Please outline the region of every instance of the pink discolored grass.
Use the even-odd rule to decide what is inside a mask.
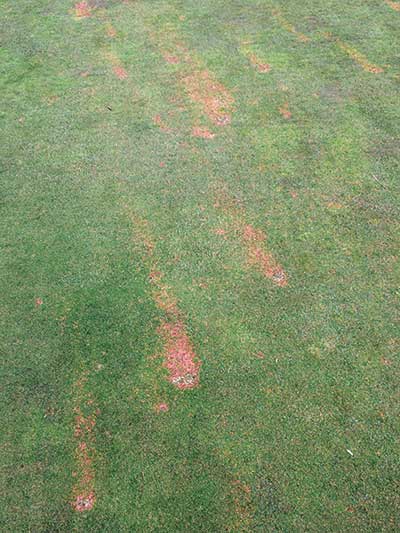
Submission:
[[[162,132],[165,133],[169,134],[173,133],[173,129],[168,126],[162,118],[160,114],[153,116],[153,123],[157,125]]]
[[[204,114],[216,125],[223,126],[230,124],[233,107],[234,99],[228,90],[216,79],[212,73],[205,69],[203,63],[188,49],[178,33],[174,30],[168,27],[164,27],[162,31],[148,30],[148,35],[152,42],[155,43],[165,61],[170,64],[184,64],[185,66],[180,76],[180,80],[188,96],[191,100],[202,108]],[[212,134],[194,126],[192,133],[195,136],[210,139]]]
[[[87,494],[78,495],[73,505],[75,510],[79,512],[87,511],[92,509],[94,506],[96,498],[93,492],[91,492]]]
[[[271,68],[269,64],[261,62],[257,56],[253,53],[251,53],[248,57],[253,67],[260,73],[266,73],[270,72]]]
[[[155,408],[157,413],[166,412],[170,411],[169,410],[169,406],[165,403],[161,403],[157,405],[156,406]]]
[[[286,274],[283,269],[275,259],[273,255],[266,250],[266,236],[263,231],[255,228],[250,224],[245,224],[246,214],[245,209],[238,200],[230,195],[225,188],[219,190],[214,203],[214,207],[223,211],[226,216],[230,218],[232,227],[237,233],[241,239],[246,249],[247,254],[247,263],[262,272],[264,276],[270,279],[276,284],[281,287],[286,286],[288,282]],[[220,230],[217,230],[217,234],[223,235]]]
[[[186,331],[184,323],[179,320],[175,322],[170,322],[164,321],[160,327],[160,332],[165,341],[165,358],[164,367],[169,371],[169,381],[180,389],[188,389],[197,386],[199,382],[199,373],[201,364],[198,360]]]
[[[288,102],[285,102],[279,109],[280,114],[287,120],[291,118],[292,116],[292,114],[290,110],[289,111],[289,106]]]
[[[311,39],[307,36],[296,30],[295,26],[288,21],[277,8],[272,11],[272,14],[282,28],[296,36],[297,39],[302,42],[305,43],[309,42]]]
[[[116,29],[110,24],[108,24],[106,29],[106,33],[108,37],[113,38],[117,35]]]
[[[265,276],[275,282],[277,285],[282,287],[287,285],[287,277],[281,266],[276,261],[271,253],[266,252],[262,244],[266,239],[265,234],[260,230],[255,229],[250,225],[246,225],[243,231],[243,238],[246,244],[249,264],[256,266]]]
[[[179,64],[180,62],[180,60],[178,56],[170,54],[164,51],[161,51],[161,53],[165,61],[170,64]]]
[[[250,486],[238,480],[232,480],[231,496],[233,501],[233,508],[232,519],[233,521],[232,528],[229,528],[229,531],[251,531],[254,511],[252,503],[251,490]]]
[[[158,330],[164,341],[164,366],[169,372],[168,380],[179,389],[188,389],[197,386],[199,382],[199,372],[201,363],[197,358],[186,330],[184,320],[178,306],[178,301],[171,288],[164,282],[164,274],[160,269],[155,254],[155,246],[146,220],[136,217],[132,217],[136,235],[139,241],[144,244],[147,250],[146,260],[149,270],[148,280],[152,286],[152,297],[157,307],[165,313],[166,317],[162,322]],[[159,404],[159,411],[165,410],[165,404]]]
[[[263,73],[267,73],[269,72],[271,68],[269,64],[263,63],[258,63],[256,66],[258,72]]]
[[[153,296],[155,302],[158,308],[171,315],[178,315],[177,300],[171,292],[170,288],[163,284],[159,284],[156,290],[154,291]]]
[[[206,139],[213,139],[215,136],[215,134],[209,131],[209,129],[205,127],[193,127],[192,131],[192,135],[195,137]]]
[[[233,97],[223,85],[214,79],[212,75],[206,70],[201,71],[195,70],[183,79],[183,83],[189,96],[192,101],[201,105],[204,112],[214,124],[221,126],[228,125],[231,121],[231,112],[234,101]]]
[[[385,0],[385,3],[394,10],[400,12],[400,3],[399,1]]]
[[[75,4],[75,16],[78,18],[86,18],[91,16],[91,8],[89,5],[86,1],[82,1]]]
[[[75,384],[76,400],[74,426],[74,437],[76,441],[75,454],[76,472],[73,474],[76,480],[73,490],[73,499],[71,504],[76,511],[81,512],[91,510],[95,503],[96,499],[94,489],[95,472],[93,463],[95,452],[94,446],[95,442],[94,434],[94,430],[96,423],[96,417],[99,412],[94,406],[94,402],[89,392],[85,393],[84,389],[87,382],[87,377],[85,373]]]
[[[323,34],[326,39],[333,42],[344,52],[356,63],[366,72],[374,74],[379,74],[384,72],[384,69],[378,65],[372,63],[368,60],[366,56],[350,45],[336,37],[330,32],[324,32]]]
[[[116,76],[121,80],[127,79],[128,75],[127,71],[122,67],[122,66],[117,65],[113,66],[113,71]]]

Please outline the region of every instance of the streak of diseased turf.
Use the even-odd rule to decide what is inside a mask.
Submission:
[[[173,295],[171,287],[167,284],[156,254],[156,246],[149,231],[147,222],[133,215],[132,221],[137,240],[146,248],[145,262],[148,264],[149,280],[153,287],[152,296],[157,307],[164,313],[166,318],[162,321],[158,329],[165,343],[163,366],[169,371],[169,381],[179,389],[189,389],[195,387],[199,384],[200,361],[194,351],[187,330],[182,313],[179,307],[177,299]]]
[[[400,2],[396,1],[388,0],[384,0],[386,4],[394,10],[396,11],[400,11]]]
[[[352,59],[364,69],[367,72],[375,74],[383,73],[384,69],[374,64],[370,63],[366,57],[356,49],[351,46],[347,43],[340,40],[341,39],[336,38],[329,33],[325,34],[325,35],[328,40],[331,40]]]
[[[392,2],[352,2],[310,0],[295,5],[261,0],[222,2],[133,1],[43,2],[22,0],[17,10],[9,1],[5,9],[5,146],[5,221],[1,241],[6,267],[0,318],[6,357],[5,435],[2,522],[8,531],[367,531],[396,530],[398,504],[393,473],[398,467],[395,437],[398,335],[394,323],[398,216],[395,176],[398,172],[397,40]],[[186,371],[175,364],[183,353]]]
[[[76,382],[74,386],[75,401],[74,412],[75,421],[74,424],[74,436],[77,442],[76,447],[76,469],[72,474],[75,479],[72,504],[74,509],[79,512],[88,511],[92,509],[96,500],[95,485],[95,473],[94,469],[95,451],[94,433],[96,422],[96,417],[99,413],[95,405],[90,391],[85,391],[88,378],[85,372]]]
[[[264,276],[270,279],[279,286],[284,287],[287,283],[287,275],[271,253],[265,248],[266,235],[262,230],[256,229],[250,224],[246,223],[246,213],[242,207],[236,203],[226,190],[222,190],[215,198],[214,207],[221,210],[227,215],[234,232],[235,237],[241,240],[246,250],[247,260],[249,265],[261,271]],[[225,236],[226,232],[223,230],[217,230],[216,233]]]

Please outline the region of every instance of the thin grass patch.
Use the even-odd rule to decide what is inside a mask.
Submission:
[[[400,12],[400,2],[396,1],[389,0],[385,0],[385,3],[394,10]]]
[[[231,115],[233,110],[234,98],[227,88],[221,83],[216,78],[209,70],[205,69],[203,63],[192,53],[189,50],[175,30],[170,28],[156,31],[149,29],[148,34],[150,39],[155,45],[166,62],[172,65],[181,65],[178,75],[181,84],[190,100],[201,108],[203,113],[214,125],[221,126],[227,125],[231,123]],[[192,128],[198,128],[197,132],[200,133],[201,125],[195,124]],[[204,135],[194,135],[206,138],[211,138],[210,136]]]
[[[179,303],[170,286],[165,282],[163,273],[160,268],[155,252],[156,246],[150,233],[148,221],[136,217],[131,217],[134,226],[135,240],[143,245],[145,249],[145,255],[144,259],[149,269],[149,281],[152,286],[152,297],[156,307],[166,315],[157,331],[164,341],[163,357],[164,361],[163,366],[168,372],[168,381],[179,389],[187,389],[196,387],[199,383],[201,362],[195,352],[187,330],[183,314],[179,308]]]
[[[240,239],[246,249],[247,264],[261,272],[267,278],[271,280],[278,286],[283,287],[288,284],[288,278],[283,268],[275,258],[273,254],[266,248],[267,236],[263,231],[255,228],[246,221],[247,217],[244,207],[240,205],[225,191],[218,194],[214,205],[217,209],[221,209],[228,217],[232,228],[234,232]],[[226,231],[220,228],[214,231],[218,235],[226,237]]]
[[[77,19],[81,19],[90,17],[92,14],[92,8],[87,1],[83,1],[75,4],[74,11],[76,20]]]
[[[301,32],[297,31],[296,27],[291,23],[282,15],[281,11],[277,9],[273,9],[272,14],[282,28],[291,33],[301,42],[306,43],[312,39]]]
[[[335,37],[331,33],[327,32],[324,35],[327,39],[333,41],[337,46],[340,49],[344,52],[356,63],[361,66],[364,71],[371,73],[376,74],[384,72],[383,68],[377,65],[370,62],[365,55],[360,52],[356,49],[345,42]]]
[[[93,398],[90,392],[86,390],[86,386],[88,379],[87,371],[77,380],[74,386],[75,399],[74,414],[74,438],[76,439],[75,456],[75,460],[76,470],[73,474],[75,481],[73,488],[73,495],[71,504],[76,511],[82,512],[91,510],[94,506],[96,500],[95,491],[95,470],[94,466],[95,452],[95,441],[94,430],[96,423],[96,419],[99,412],[95,407]]]

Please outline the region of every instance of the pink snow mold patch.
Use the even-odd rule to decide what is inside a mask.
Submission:
[[[165,340],[165,359],[164,366],[169,373],[168,380],[179,389],[187,389],[196,387],[199,383],[199,374],[201,364],[195,353],[185,327],[182,321],[178,321],[173,323],[168,322],[164,322],[161,326],[160,330]]]

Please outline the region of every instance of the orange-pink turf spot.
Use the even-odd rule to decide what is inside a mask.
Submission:
[[[292,114],[289,109],[289,105],[288,102],[285,102],[279,109],[280,114],[286,119],[290,119],[292,116]]]
[[[94,493],[93,494],[92,492],[88,494],[78,495],[74,503],[74,507],[76,511],[81,512],[91,510],[93,507],[96,499]]]
[[[91,15],[91,8],[87,2],[86,1],[82,1],[75,4],[75,14],[76,18],[81,18],[90,17]]]
[[[232,513],[232,519],[234,522],[228,531],[251,531],[252,529],[253,515],[254,511],[252,503],[251,492],[251,487],[237,479],[232,481],[231,496],[233,500],[234,509],[234,513]]]
[[[326,204],[329,209],[342,209],[343,207],[343,205],[337,202],[336,202],[331,201]]]
[[[153,29],[148,29],[148,35],[151,40],[158,48],[165,61],[171,64],[181,63],[185,67],[179,70],[180,80],[185,89],[187,94],[192,101],[198,104],[202,107],[203,111],[214,124],[221,126],[231,123],[231,115],[234,99],[227,89],[220,83],[219,83],[209,71],[205,70],[203,64],[195,55],[191,54],[177,32],[169,26],[165,26],[157,31]],[[212,138],[204,132],[198,131],[199,136],[206,138]]]
[[[171,288],[164,281],[164,275],[160,270],[155,254],[155,246],[149,230],[147,221],[137,217],[131,216],[137,238],[145,245],[147,252],[146,260],[149,270],[149,280],[153,287],[152,296],[157,307],[165,313],[166,317],[163,321],[158,331],[164,340],[164,366],[169,372],[169,381],[181,389],[193,388],[198,385],[200,364],[195,354],[185,327],[184,320],[178,306],[178,301]]]
[[[273,255],[266,250],[266,236],[263,231],[255,228],[250,224],[245,224],[246,214],[244,208],[238,200],[230,195],[226,190],[220,190],[214,204],[214,207],[222,210],[231,220],[232,227],[240,237],[246,249],[248,264],[256,268],[262,272],[264,276],[270,279],[279,286],[283,287],[287,285],[287,276],[283,269],[275,259]]]
[[[337,39],[337,44],[339,48],[346,52],[352,59],[362,67],[364,71],[376,74],[381,73],[384,71],[381,67],[374,64],[370,63],[366,57],[361,53],[347,44]]]
[[[400,2],[396,1],[389,0],[385,0],[385,3],[394,10],[396,11],[400,11]]]
[[[170,134],[171,133],[173,133],[173,131],[165,122],[162,118],[161,115],[158,114],[153,117],[153,122],[159,127],[162,132]]]
[[[165,61],[170,64],[179,64],[180,62],[180,60],[178,56],[174,55],[172,55],[164,51],[161,51],[161,53]]]
[[[289,22],[282,14],[279,10],[275,9],[272,12],[272,14],[278,22],[279,24],[282,28],[296,36],[298,40],[305,43],[310,41],[310,38],[302,33],[297,31],[294,25]]]
[[[248,224],[249,225],[246,225],[243,232],[243,236],[246,242],[262,242],[266,239],[264,233],[260,230],[256,230],[253,226]]]
[[[231,112],[234,101],[233,97],[223,85],[214,79],[210,73],[206,70],[201,71],[196,70],[183,79],[183,83],[191,100],[201,105],[204,112],[214,124],[221,126],[231,123]]]
[[[128,74],[126,70],[121,66],[114,66],[113,69],[113,71],[117,77],[121,80],[126,79],[128,76]]]
[[[339,39],[333,35],[329,32],[325,32],[323,35],[329,40],[334,41],[339,48],[343,51],[354,61],[361,66],[364,71],[371,73],[378,74],[384,72],[383,68],[370,62],[363,54],[356,49],[352,47],[347,43]]]
[[[257,56],[253,53],[252,53],[248,55],[250,62],[254,67],[255,67],[258,72],[263,73],[267,73],[270,71],[271,67],[269,64],[261,62]]]
[[[265,234],[260,230],[256,230],[250,225],[246,225],[243,231],[243,237],[247,247],[248,260],[249,264],[256,266],[264,275],[281,287],[287,285],[287,277],[281,266],[277,263],[271,253],[266,252],[263,248],[262,244],[266,239]]]
[[[110,24],[108,24],[106,28],[106,33],[110,38],[114,38],[117,34],[116,29]]]
[[[200,362],[198,361],[182,321],[179,320],[175,322],[170,322],[164,321],[160,328],[160,332],[164,338],[165,342],[165,358],[164,367],[169,371],[169,381],[180,389],[186,389],[195,387],[199,381]]]
[[[167,412],[169,409],[168,405],[165,403],[161,403],[156,406],[156,410],[158,413],[163,412]]]
[[[177,303],[177,299],[171,294],[170,288],[166,285],[159,283],[156,291],[154,291],[153,296],[155,302],[158,308],[170,314],[175,315],[178,313]]]
[[[215,136],[215,134],[209,131],[209,129],[205,127],[193,127],[192,131],[192,135],[199,138],[208,139],[213,139]]]
[[[76,401],[76,405],[74,409],[75,416],[74,429],[74,436],[76,440],[75,456],[76,466],[76,472],[72,475],[77,479],[73,488],[73,498],[71,503],[74,509],[79,512],[87,511],[93,508],[96,499],[94,491],[94,484],[95,474],[93,462],[95,453],[94,446],[95,437],[93,433],[96,423],[96,417],[99,411],[93,407],[94,402],[90,393],[85,393],[84,389],[87,382],[87,374],[85,374],[75,383]]]
[[[43,305],[43,300],[40,298],[36,298],[35,303],[36,307],[41,307],[39,306]]]
[[[106,59],[111,65],[114,73],[120,80],[127,79],[128,77],[128,73],[122,65],[121,61],[117,55],[110,51],[106,51],[102,53]]]

